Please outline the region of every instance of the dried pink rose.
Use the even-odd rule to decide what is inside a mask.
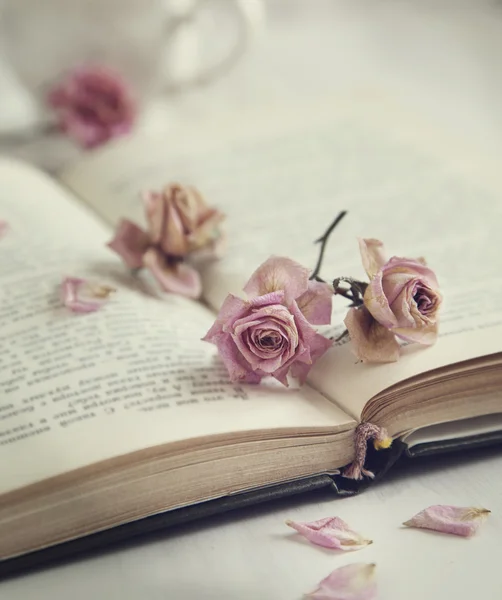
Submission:
[[[338,568],[320,582],[316,590],[305,596],[315,600],[376,600],[377,596],[377,585],[374,576],[376,564],[358,563],[354,563]]]
[[[111,293],[117,291],[109,286],[90,282],[85,279],[72,277],[65,277],[62,282],[61,287],[61,295],[64,306],[77,313],[86,313],[95,312],[101,308],[108,299]]]
[[[346,551],[351,550],[358,550],[372,543],[372,541],[365,538],[350,528],[347,523],[337,517],[329,517],[311,522],[297,522],[289,520],[285,523],[294,529],[312,543],[327,548]]]
[[[119,75],[102,66],[98,65],[77,68],[68,74],[64,80],[53,88],[49,95],[49,103],[56,112],[60,126],[65,132],[82,146],[86,148],[91,148],[101,145],[109,140],[128,133],[132,128],[136,115],[136,106],[129,88]]]
[[[148,226],[148,232],[128,220],[122,220],[119,224],[114,237],[108,246],[120,255],[130,269],[148,268],[164,291],[198,299],[202,291],[200,277],[196,269],[185,261],[189,260],[194,261],[204,256],[216,256],[223,237],[220,225],[225,216],[215,209],[207,206],[201,195],[194,187],[171,183],[160,192],[149,192],[143,196]]]
[[[399,359],[399,345],[395,337],[426,345],[434,344],[437,338],[438,326],[438,313],[442,300],[437,280],[433,271],[425,265],[423,259],[412,259],[393,257],[386,261],[382,242],[374,239],[361,239],[359,242],[363,265],[371,280],[364,294],[364,305],[357,308],[351,308],[346,316],[345,323],[351,337],[354,351],[360,360],[371,362],[393,362]]]
[[[434,505],[416,514],[413,518],[403,524],[408,527],[423,528],[465,537],[470,537],[475,533],[491,511],[483,508],[469,507],[459,507],[447,505]]]
[[[230,375],[231,381],[258,382],[265,376],[272,376],[287,386],[288,373],[297,378],[303,383],[314,362],[331,346],[332,342],[316,332],[312,325],[330,324],[331,317],[332,293],[327,284],[309,280],[309,270],[288,258],[272,257],[258,268],[244,288],[249,297],[247,301],[232,295],[227,296],[212,327],[203,339],[216,345]]]

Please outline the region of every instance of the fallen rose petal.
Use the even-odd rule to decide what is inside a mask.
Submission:
[[[315,600],[375,600],[377,597],[377,586],[374,578],[375,564],[359,563],[354,563],[338,568],[320,582],[316,590],[305,596]]]
[[[109,296],[115,289],[105,285],[89,283],[86,279],[71,277],[65,277],[61,285],[61,293],[64,306],[77,313],[86,313],[95,312],[103,306]]]
[[[403,523],[406,527],[422,528],[465,537],[469,537],[474,534],[491,511],[483,508],[469,507],[459,507],[448,505],[433,505],[416,514],[413,518]]]
[[[297,522],[289,520],[285,523],[294,529],[312,543],[327,548],[346,551],[351,550],[358,550],[372,543],[372,541],[366,539],[358,533],[352,530],[347,523],[337,517],[328,517],[312,522]]]

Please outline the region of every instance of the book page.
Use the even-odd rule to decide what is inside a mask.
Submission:
[[[90,158],[62,177],[112,223],[123,215],[142,220],[139,192],[150,187],[155,188],[172,179],[197,185],[209,201],[227,212],[228,249],[225,258],[206,270],[204,276],[207,300],[217,309],[229,291],[238,294],[255,268],[272,254],[285,255],[313,268],[319,251],[312,241],[319,237],[341,209],[349,213],[334,232],[326,253],[321,275],[329,281],[337,276],[348,275],[364,279],[356,237],[376,237],[384,241],[390,255],[424,256],[437,274],[446,301],[442,310],[441,341],[426,351],[410,345],[399,365],[358,366],[347,345],[336,347],[325,356],[310,378],[314,385],[357,418],[367,400],[378,391],[405,377],[449,363],[502,350],[502,306],[497,301],[501,287],[502,255],[496,242],[502,221],[502,185],[497,162],[462,144],[460,140],[441,136],[434,128],[388,102],[373,99],[344,103],[338,100],[300,112],[281,110],[263,119],[242,117],[240,127],[222,125],[176,140],[176,147],[166,148],[163,141],[152,139],[140,147],[136,139]],[[334,329],[327,334],[336,338],[347,309],[345,300],[337,298],[334,304]]]
[[[215,317],[205,306],[179,297],[158,294],[152,282],[146,277],[132,277],[105,244],[111,235],[109,229],[52,180],[32,168],[14,163],[0,162],[0,217],[10,225],[0,240],[0,494],[5,492],[95,462],[159,444],[205,436],[231,436],[245,431],[250,439],[260,439],[264,430],[290,431],[344,431],[352,426],[354,421],[313,390],[287,390],[274,385],[260,387],[231,385],[213,346],[200,341]],[[97,313],[77,315],[62,305],[58,287],[66,275],[88,278],[117,288],[109,302]]]

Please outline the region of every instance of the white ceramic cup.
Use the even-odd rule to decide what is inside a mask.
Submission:
[[[66,72],[79,65],[99,63],[114,69],[123,74],[135,88],[140,98],[153,94],[184,89],[191,86],[208,82],[229,69],[246,51],[254,35],[261,26],[264,9],[263,0],[0,0],[0,40],[5,59],[24,86],[36,99],[43,100],[51,86]]]

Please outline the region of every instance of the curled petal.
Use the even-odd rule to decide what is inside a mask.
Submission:
[[[383,274],[380,270],[371,280],[366,289],[364,295],[364,304],[369,311],[378,322],[386,328],[392,328],[398,325],[397,319],[391,309],[383,287]]]
[[[363,266],[368,276],[371,278],[381,269],[386,262],[386,260],[383,243],[379,240],[375,239],[359,239],[359,245]]]
[[[309,270],[289,258],[274,256],[265,261],[254,273],[244,288],[244,291],[251,297],[263,295],[278,291],[284,291],[285,297],[287,302],[291,301],[297,298],[307,291],[308,287]]]
[[[439,325],[437,321],[427,325],[427,326],[420,328],[395,328],[391,331],[400,338],[407,341],[418,343],[424,345],[432,345],[437,341]]]
[[[105,285],[93,284],[82,278],[69,277],[65,277],[62,282],[61,287],[61,295],[64,306],[77,313],[86,313],[95,312],[101,308],[108,298],[111,293],[115,291],[114,288]]]
[[[202,291],[201,281],[198,272],[189,266],[181,262],[170,264],[161,253],[151,247],[145,254],[143,260],[144,266],[148,268],[159,284],[165,292],[177,294],[195,299],[199,298]]]
[[[333,341],[316,332],[312,338],[311,338],[307,347],[308,353],[308,359],[305,363],[303,356],[298,356],[296,361],[291,368],[291,374],[298,379],[300,384],[304,384],[310,371],[317,360],[333,345]]]
[[[307,291],[297,298],[297,305],[309,323],[316,325],[327,325],[331,323],[332,305],[333,291],[326,283],[314,281],[309,281]]]
[[[376,600],[377,596],[377,586],[374,576],[375,564],[359,563],[354,563],[338,568],[320,582],[316,590],[305,596],[315,600]]]
[[[358,550],[372,543],[372,541],[366,539],[358,533],[350,529],[347,523],[337,517],[328,517],[316,521],[303,523],[287,520],[286,524],[294,529],[312,543],[326,548],[330,548],[338,550]]]
[[[150,243],[150,239],[147,233],[134,223],[128,220],[121,220],[118,226],[114,238],[106,245],[120,255],[127,266],[132,269],[141,268],[143,265],[143,256],[147,249]]]
[[[153,244],[158,244],[160,243],[163,231],[164,218],[165,207],[161,193],[154,191],[147,191],[142,194],[142,197],[149,233]]]
[[[235,321],[245,313],[249,305],[243,300],[231,294],[229,294],[223,303],[218,314],[216,321],[203,339],[203,340],[211,343],[215,343],[216,337],[232,326]]]
[[[227,335],[224,334],[213,337],[211,341],[217,346],[219,354],[228,372],[231,382],[259,383],[264,375],[254,371],[251,367],[244,359],[237,349],[231,337]]]
[[[413,518],[403,524],[408,527],[423,528],[465,537],[469,537],[474,534],[491,511],[483,508],[469,507],[459,507],[447,505],[433,505],[416,514]]]
[[[220,228],[220,224],[225,218],[224,214],[214,209],[209,210],[204,220],[198,227],[194,229],[193,233],[188,236],[188,240],[190,251],[194,251],[198,249],[207,247],[209,245],[215,246],[215,252],[221,244],[222,233]]]
[[[414,259],[392,256],[385,266],[385,271],[405,272],[410,273],[426,282],[432,289],[437,290],[439,289],[439,284],[436,276],[433,270],[427,266],[424,258]]]
[[[389,362],[395,362],[399,359],[400,353],[400,348],[393,332],[388,330],[375,320],[368,310],[364,306],[359,308],[353,308],[349,309],[344,321],[351,338],[353,352],[361,361],[382,363]]]

